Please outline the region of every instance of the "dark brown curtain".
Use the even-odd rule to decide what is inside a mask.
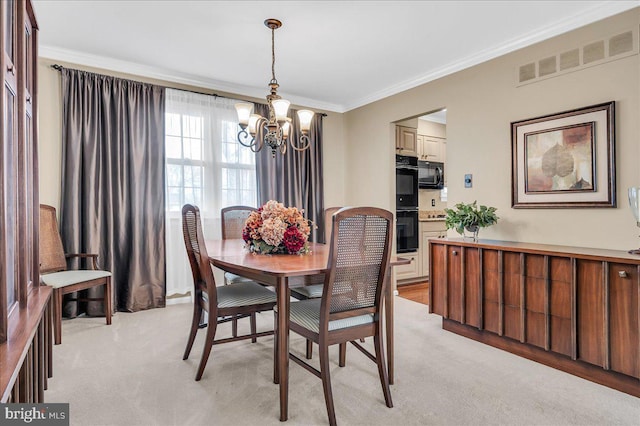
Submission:
[[[311,126],[309,135],[311,142],[310,149],[300,152],[293,150],[290,145],[284,155],[277,152],[273,159],[270,147],[265,146],[256,156],[256,168],[258,195],[258,201],[260,205],[272,199],[281,202],[287,206],[294,206],[300,209],[304,209],[305,217],[313,222],[318,228],[312,230],[311,241],[321,241],[324,237],[323,165],[322,146],[322,114],[315,114]],[[289,115],[292,119],[291,137],[295,143],[299,141],[299,122],[297,117],[296,110],[290,110]],[[268,117],[268,106],[263,104],[255,104],[254,111],[264,117]]]
[[[61,69],[63,105],[63,159],[62,194],[60,213],[63,244],[67,252],[99,253],[99,267],[113,272],[112,283],[116,310],[134,311],[165,306],[165,260],[164,179],[164,88],[147,84],[65,68]],[[102,314],[102,303],[90,302],[86,312],[91,315]],[[101,288],[92,290],[88,297],[100,297]]]

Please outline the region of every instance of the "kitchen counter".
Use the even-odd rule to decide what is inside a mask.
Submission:
[[[445,212],[441,210],[419,210],[419,222],[440,222],[445,221]]]

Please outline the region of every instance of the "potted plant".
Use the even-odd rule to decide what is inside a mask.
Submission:
[[[476,200],[472,203],[457,203],[453,209],[445,209],[446,216],[445,221],[447,229],[454,229],[460,234],[465,236],[465,230],[472,233],[473,240],[477,241],[479,228],[486,227],[497,223],[498,217],[495,213],[497,209],[494,207],[489,207],[482,205],[478,206]]]

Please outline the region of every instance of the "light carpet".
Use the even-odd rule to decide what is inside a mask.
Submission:
[[[181,360],[193,310],[189,303],[136,313],[117,313],[111,326],[104,325],[104,318],[79,318],[63,322],[63,343],[54,347],[54,375],[45,394],[46,402],[69,402],[71,425],[279,425],[278,385],[272,384],[273,338],[269,336],[252,345],[249,340],[214,346],[202,381],[194,381],[206,330],[200,330],[188,361]],[[396,297],[396,383],[391,387],[394,409],[385,406],[375,364],[353,347],[347,349],[347,367],[339,368],[337,347],[332,348],[331,377],[338,424],[348,425],[577,425],[640,424],[640,399],[442,330],[441,317],[427,314],[427,306]],[[289,425],[321,425],[328,424],[321,381],[294,363],[290,364]],[[258,330],[269,330],[273,325],[272,313],[258,315]],[[304,340],[292,332],[291,349],[299,354],[304,354]],[[217,327],[221,337],[230,335],[230,323]],[[249,320],[242,320],[239,329],[247,332]],[[317,346],[313,362],[317,365]]]

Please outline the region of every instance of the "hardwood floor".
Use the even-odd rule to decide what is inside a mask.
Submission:
[[[399,294],[399,296],[413,301],[428,305],[428,283],[426,280],[425,282],[403,285],[397,287]]]

